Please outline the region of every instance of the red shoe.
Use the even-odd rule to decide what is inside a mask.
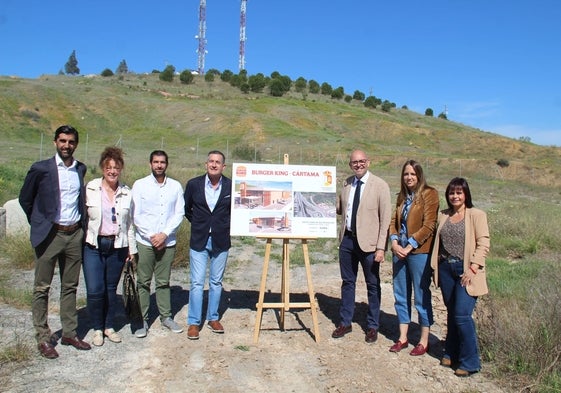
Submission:
[[[403,349],[408,347],[409,344],[407,340],[404,342],[403,343],[398,340],[390,347],[389,351],[392,352],[399,352]]]
[[[419,356],[424,355],[427,351],[428,347],[429,346],[425,347],[421,344],[418,344],[410,353],[411,356]]]

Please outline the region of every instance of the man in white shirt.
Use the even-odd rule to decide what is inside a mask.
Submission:
[[[56,265],[58,261],[61,288],[60,301],[60,316],[62,328],[61,345],[70,345],[80,350],[90,350],[90,345],[77,336],[78,319],[76,305],[76,295],[82,261],[82,252],[85,222],[84,201],[84,178],[87,168],[84,164],[74,159],[73,154],[78,145],[79,138],[78,131],[70,125],[62,125],[55,132],[54,143],[57,153],[52,158],[34,163],[29,170],[19,195],[19,202],[31,226],[30,239],[35,252],[35,274],[32,305],[32,316],[39,351],[44,358],[54,359],[59,356],[55,348],[58,337],[52,333],[48,323],[48,299]]]
[[[166,171],[168,164],[168,156],[163,150],[154,150],[150,156],[151,174],[135,182],[132,189],[133,203],[133,219],[136,230],[136,238],[139,257],[137,267],[137,282],[140,306],[143,318],[142,326],[135,331],[135,336],[139,338],[146,337],[148,329],[150,298],[150,287],[153,275],[155,280],[156,300],[162,325],[175,333],[180,333],[184,330],[174,321],[171,315],[170,279],[171,267],[176,252],[176,233],[183,220],[184,212],[183,189],[179,182],[166,176]]]

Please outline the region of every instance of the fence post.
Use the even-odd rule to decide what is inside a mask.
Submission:
[[[6,236],[6,209],[2,207],[0,209],[0,239],[4,239]]]

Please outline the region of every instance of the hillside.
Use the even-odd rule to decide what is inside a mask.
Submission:
[[[0,180],[4,182],[22,179],[30,163],[53,152],[51,142],[53,129],[68,122],[80,130],[81,138],[77,156],[91,167],[96,167],[99,152],[107,145],[120,144],[127,152],[128,180],[145,172],[148,153],[155,148],[163,148],[171,155],[170,173],[184,181],[199,169],[205,153],[211,149],[220,149],[227,153],[228,161],[245,160],[281,163],[283,154],[288,153],[293,164],[338,165],[341,175],[347,172],[346,160],[350,151],[358,146],[371,154],[374,170],[389,177],[393,183],[405,158],[414,158],[422,162],[439,184],[444,184],[452,176],[476,177],[485,180],[513,181],[533,186],[561,186],[561,148],[540,146],[504,137],[450,121],[426,116],[404,109],[392,109],[389,113],[367,108],[357,101],[348,103],[317,94],[291,92],[279,99],[264,93],[244,93],[217,78],[210,84],[197,75],[193,84],[185,85],[176,80],[170,83],[160,81],[157,75],[129,74],[123,77],[78,77],[51,75],[35,79],[0,77],[0,110],[2,146]],[[14,191],[7,190],[0,203],[15,196]],[[507,161],[508,167],[497,166],[497,160]]]

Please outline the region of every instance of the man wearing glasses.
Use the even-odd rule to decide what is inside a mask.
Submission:
[[[149,326],[150,287],[153,275],[155,278],[156,302],[159,310],[161,325],[176,333],[180,333],[184,330],[173,320],[171,313],[171,301],[170,284],[171,266],[175,255],[176,247],[176,233],[183,220],[184,210],[182,186],[179,182],[166,176],[166,170],[168,166],[168,155],[162,150],[154,150],[150,156],[150,162],[151,174],[135,182],[132,189],[133,201],[133,220],[136,230],[136,237],[138,253],[137,276],[137,282],[140,306],[143,318],[143,324],[134,333],[136,337],[141,338],[146,337]]]
[[[379,321],[381,294],[380,279],[379,273],[380,265],[384,260],[388,230],[391,218],[392,207],[389,187],[386,182],[369,171],[370,161],[364,151],[356,150],[351,153],[349,165],[354,174],[346,179],[337,200],[337,214],[342,215],[342,225],[339,232],[340,245],[339,250],[340,271],[342,280],[341,291],[340,322],[337,328],[332,332],[332,338],[340,338],[352,331],[352,323],[355,306],[356,283],[359,263],[361,265],[367,286],[368,306],[365,341],[370,344],[376,341],[379,328]]]

